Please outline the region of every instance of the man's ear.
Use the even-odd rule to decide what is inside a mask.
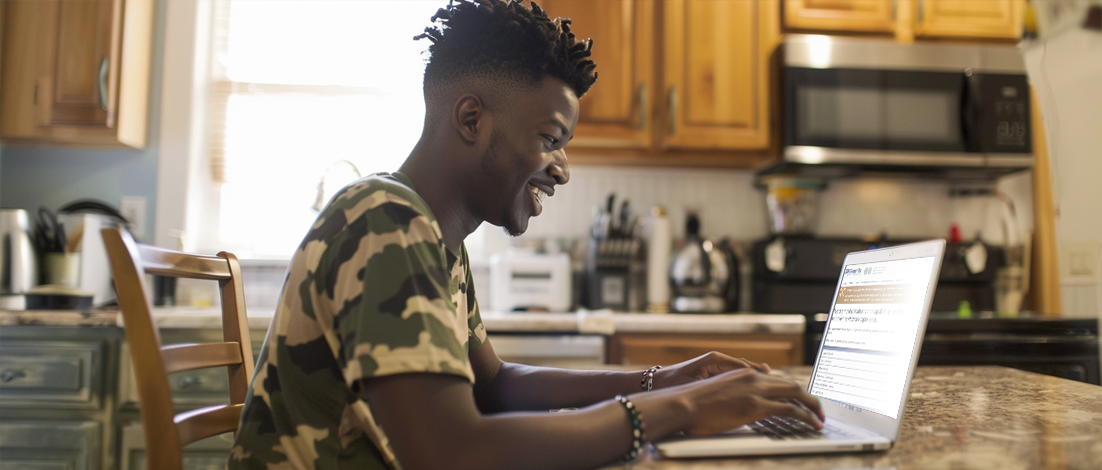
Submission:
[[[453,126],[458,132],[461,138],[469,144],[477,143],[480,133],[484,130],[485,108],[483,103],[477,95],[469,93],[461,96],[456,100],[452,114]]]

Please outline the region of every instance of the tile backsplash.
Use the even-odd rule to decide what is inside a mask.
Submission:
[[[557,190],[556,195],[545,200],[543,215],[531,220],[528,232],[518,239],[512,239],[495,227],[484,225],[467,239],[474,266],[479,298],[485,298],[489,292],[487,265],[489,257],[515,243],[526,240],[552,239],[570,241],[584,238],[588,232],[594,208],[604,203],[609,193],[616,193],[617,202],[627,198],[637,214],[647,215],[653,205],[665,205],[673,225],[675,239],[683,236],[685,215],[691,211],[700,214],[703,234],[713,238],[727,237],[746,243],[768,235],[764,193],[753,185],[753,172],[747,170],[595,167],[573,167],[571,181]],[[966,240],[980,234],[986,242],[1004,244],[1002,204],[991,196],[951,197],[949,184],[936,180],[862,178],[832,181],[820,197],[818,235],[848,237],[885,233],[894,238],[924,238],[947,237],[951,223],[958,223]],[[247,261],[243,263],[246,289],[246,301],[250,308],[275,308],[287,263]],[[1014,202],[1020,233],[1027,235],[1032,229],[1031,174],[1025,172],[1002,178],[997,187]]]
[[[551,238],[570,239],[584,237],[588,232],[594,208],[603,204],[609,193],[615,193],[618,201],[628,199],[637,214],[648,214],[652,206],[660,204],[667,208],[677,238],[683,236],[685,215],[691,211],[700,214],[703,234],[710,237],[729,237],[737,241],[748,242],[769,235],[764,192],[754,187],[753,171],[747,170],[592,167],[574,167],[570,182],[545,201],[543,215],[531,220],[528,232],[522,238]],[[832,181],[820,197],[817,235],[847,237],[885,233],[894,238],[947,237],[952,223],[958,223],[966,240],[981,235],[984,240],[998,244],[1004,243],[1002,204],[991,196],[951,197],[949,184],[939,180],[862,178]],[[1032,229],[1031,173],[1025,172],[1002,178],[997,188],[1010,197],[1016,207],[1019,233],[1028,234]],[[470,249],[482,242],[480,254],[487,256],[509,245],[510,240],[493,227],[484,226],[468,244]]]

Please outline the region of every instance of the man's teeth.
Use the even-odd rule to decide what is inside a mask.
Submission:
[[[530,190],[532,194],[536,196],[537,200],[542,203],[545,198],[547,197],[547,193],[535,186],[530,186]]]

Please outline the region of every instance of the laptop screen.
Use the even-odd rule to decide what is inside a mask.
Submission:
[[[930,279],[935,257],[926,257],[844,265],[838,292],[825,329],[823,342],[811,381],[810,394],[898,419],[899,412],[926,298],[931,291]]]

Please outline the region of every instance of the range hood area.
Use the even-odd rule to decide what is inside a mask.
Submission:
[[[759,170],[757,175],[789,175],[829,179],[860,175],[913,177],[963,181],[990,180],[1033,167],[1030,91],[1021,54],[1015,46],[931,43],[903,44],[887,39],[861,38],[789,34],[783,46],[781,147],[779,162]]]

